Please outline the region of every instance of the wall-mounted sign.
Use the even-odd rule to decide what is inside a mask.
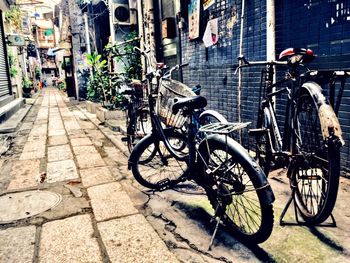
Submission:
[[[203,9],[206,10],[207,9],[215,3],[215,0],[203,0]]]
[[[200,34],[200,0],[189,0],[188,6],[189,26],[189,39],[192,40],[198,38]]]
[[[23,36],[17,35],[9,35],[7,36],[8,40],[8,45],[11,46],[25,46],[25,38]]]
[[[205,47],[208,47],[214,45],[218,42],[218,20],[216,17],[215,19],[209,20],[207,24],[206,29],[203,36],[203,40]]]

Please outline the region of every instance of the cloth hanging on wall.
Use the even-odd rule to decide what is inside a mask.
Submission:
[[[209,47],[215,45],[218,41],[218,20],[216,17],[215,19],[209,20],[207,24],[206,29],[203,36],[203,40],[205,47]]]

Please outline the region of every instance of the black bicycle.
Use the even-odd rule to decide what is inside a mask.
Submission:
[[[336,115],[323,94],[321,86],[311,77],[316,72],[306,69],[303,74],[299,70],[306,67],[302,64],[312,61],[315,56],[310,49],[289,48],[282,52],[279,57],[279,61],[267,61],[248,62],[244,57],[240,57],[240,68],[261,65],[266,66],[261,75],[260,97],[257,124],[257,129],[249,129],[249,135],[256,137],[256,147],[255,151],[257,159],[267,175],[273,166],[288,165],[288,176],[292,193],[291,198],[282,213],[280,223],[293,200],[297,208],[295,215],[298,222],[297,211],[299,211],[306,224],[319,224],[323,222],[330,216],[335,204],[338,190],[340,171],[340,148],[344,143],[342,136],[341,128]],[[276,96],[283,93],[287,93],[283,136],[280,132],[274,105],[274,100]],[[276,65],[286,65],[288,69],[284,78],[276,82],[273,81]],[[283,84],[287,84],[279,88]]]
[[[193,112],[206,106],[207,102],[203,96],[194,96],[189,88],[180,82],[167,80],[162,78],[163,74],[159,68],[148,72],[147,77],[150,90],[149,101],[149,107],[152,126],[152,132],[144,138],[136,145],[129,158],[129,167],[132,171],[135,178],[142,186],[157,190],[165,190],[173,187],[179,183],[187,180],[191,180],[204,189],[214,211],[214,217],[217,222],[209,247],[211,246],[220,222],[224,225],[227,230],[242,240],[252,243],[262,243],[270,236],[273,226],[273,206],[274,196],[271,188],[262,170],[243,147],[228,136],[234,131],[245,127],[248,123],[213,123],[200,127],[199,132],[207,135],[199,141],[196,135],[197,130],[193,121]],[[186,124],[186,134],[178,131],[179,125]],[[147,51],[142,53],[149,60]],[[161,120],[168,125],[166,129]],[[151,85],[153,79],[157,84]],[[176,67],[181,69],[181,65]],[[188,94],[192,94],[189,98]]]
[[[128,101],[127,105],[125,109],[126,119],[126,141],[130,154],[134,147],[144,136],[150,132],[150,123],[148,105],[147,98],[147,94],[144,94],[146,91],[143,84],[134,82],[128,84],[129,87],[130,88],[121,93],[128,96]]]

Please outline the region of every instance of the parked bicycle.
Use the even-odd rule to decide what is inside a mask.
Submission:
[[[320,85],[309,79],[313,72],[306,69],[305,73],[300,73],[300,68],[306,68],[303,64],[311,61],[316,57],[310,49],[303,49],[291,48],[283,51],[279,57],[279,61],[268,61],[248,62],[244,57],[240,57],[240,68],[262,65],[267,67],[262,71],[257,122],[257,129],[249,129],[249,135],[256,137],[256,157],[267,176],[273,164],[282,163],[288,166],[288,176],[292,192],[291,197],[281,215],[280,223],[283,223],[283,218],[289,206],[293,200],[296,207],[295,214],[298,223],[299,223],[297,211],[300,213],[306,224],[319,224],[323,222],[330,216],[336,202],[340,172],[340,148],[344,143],[342,136],[341,128],[335,113],[323,94]],[[287,94],[283,135],[280,130],[273,99],[282,92]],[[275,71],[273,66],[286,65],[288,69],[284,78],[275,82],[273,80]],[[288,84],[287,87],[277,88],[282,84]]]
[[[131,153],[134,147],[144,136],[150,132],[150,125],[148,105],[146,90],[143,84],[139,82],[133,81],[128,84],[128,89],[122,92],[123,94],[128,96],[128,103],[125,110],[126,118],[126,139],[129,152]]]
[[[214,210],[214,218],[218,220],[209,246],[210,248],[220,223],[231,233],[245,241],[252,243],[262,243],[270,236],[273,225],[273,206],[274,196],[271,188],[262,170],[241,145],[228,136],[234,131],[246,127],[247,123],[212,123],[199,128],[199,132],[206,134],[200,139],[196,138],[196,128],[192,118],[195,110],[205,107],[207,102],[203,96],[195,96],[189,88],[180,82],[163,78],[164,74],[161,69],[151,69],[147,75],[148,85],[150,91],[149,100],[149,107],[152,126],[152,131],[136,145],[129,158],[129,167],[132,171],[135,178],[142,186],[157,190],[163,190],[171,188],[181,182],[191,180],[203,188]],[[150,66],[149,50],[142,53]],[[177,130],[186,124],[186,134]],[[183,65],[177,65],[173,69],[180,69]],[[164,128],[161,121],[166,124],[168,128]],[[154,79],[156,84],[151,85]]]

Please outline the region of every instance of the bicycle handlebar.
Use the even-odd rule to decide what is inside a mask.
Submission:
[[[238,56],[239,64],[236,68],[234,74],[237,74],[237,72],[240,68],[247,67],[255,66],[266,65],[287,65],[287,62],[285,61],[274,61],[276,60],[268,61],[252,61],[254,62],[247,61],[245,57],[243,56]]]

